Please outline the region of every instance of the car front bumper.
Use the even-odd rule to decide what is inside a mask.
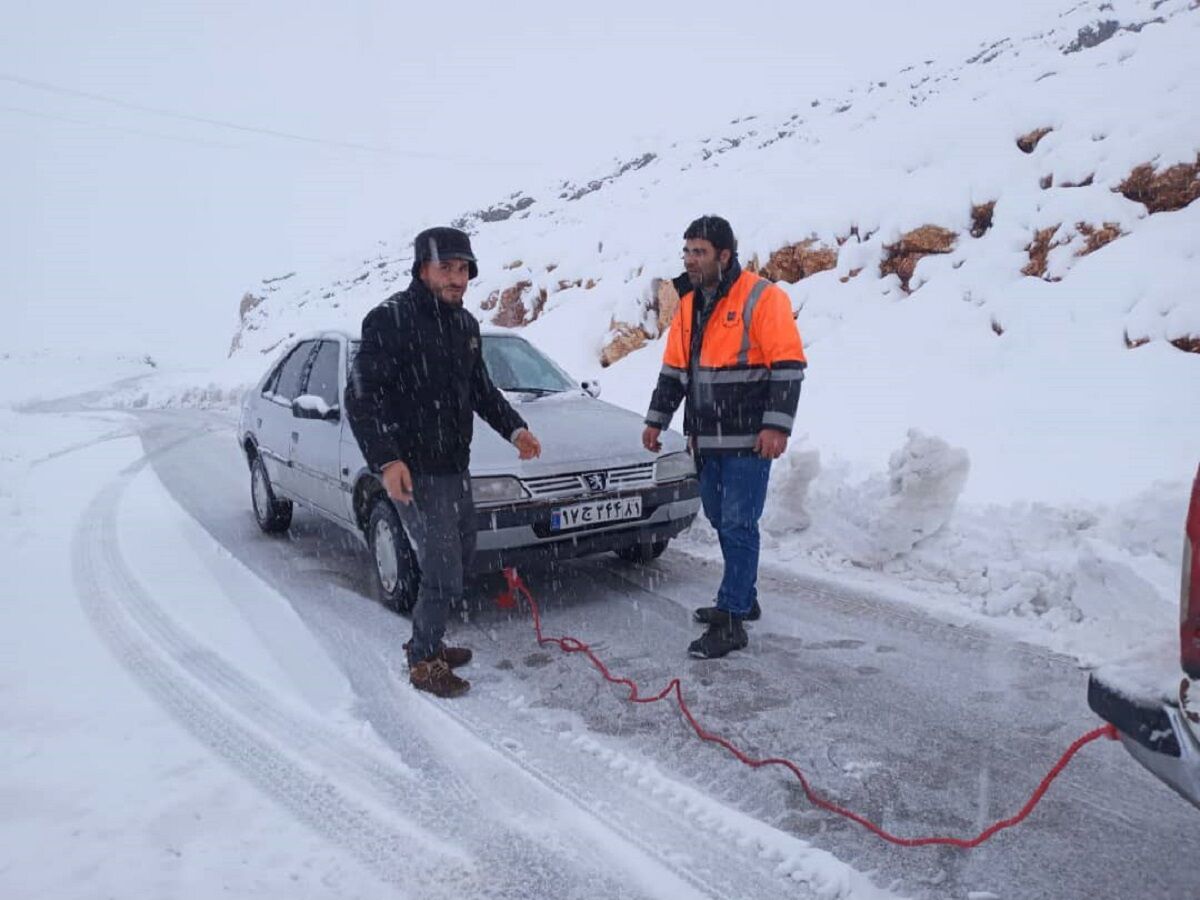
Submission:
[[[1091,709],[1118,729],[1123,745],[1140,764],[1194,805],[1200,808],[1200,744],[1183,718],[1184,713],[1175,704],[1130,698],[1092,674],[1088,688],[1088,702]]]
[[[550,531],[551,511],[585,498],[487,508],[477,510],[477,543],[472,568],[478,574],[498,571],[511,566],[547,564],[560,560],[632,547],[639,544],[648,545],[675,537],[692,523],[700,507],[698,482],[693,478],[619,496],[641,495],[643,514],[639,519],[557,533]]]

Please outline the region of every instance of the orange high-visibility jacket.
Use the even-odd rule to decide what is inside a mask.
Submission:
[[[730,273],[704,322],[695,289],[684,294],[667,336],[662,369],[645,420],[648,425],[666,429],[680,403],[686,399],[684,431],[695,438],[697,450],[704,453],[751,455],[759,431],[767,427],[791,435],[806,363],[802,344],[789,299],[782,289],[757,275],[745,271]]]

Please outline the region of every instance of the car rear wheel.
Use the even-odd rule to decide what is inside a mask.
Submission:
[[[658,558],[663,554],[669,543],[669,539],[656,541],[649,545],[639,543],[631,546],[622,548],[615,551],[617,556],[630,563],[646,563]]]
[[[367,527],[367,537],[372,559],[378,596],[385,607],[397,613],[409,613],[416,601],[420,577],[416,556],[404,531],[394,504],[386,495],[381,493],[373,500]]]
[[[292,501],[276,499],[264,464],[260,456],[255,456],[251,464],[251,491],[253,508],[257,522],[261,530],[267,533],[281,533],[289,528],[293,513]]]

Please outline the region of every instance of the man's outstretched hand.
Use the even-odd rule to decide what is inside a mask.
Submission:
[[[654,426],[648,426],[643,430],[642,442],[645,449],[654,453],[659,453],[662,449],[662,445],[660,440],[661,430]]]
[[[519,456],[521,460],[527,460],[540,457],[541,453],[541,446],[539,440],[527,429],[522,429],[513,437],[513,443],[517,448],[519,452]]]

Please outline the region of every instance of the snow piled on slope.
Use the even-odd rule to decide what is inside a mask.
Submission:
[[[523,331],[580,379],[600,378],[607,400],[643,412],[657,373],[661,348],[654,342],[604,370],[598,356],[620,322],[657,334],[653,279],[676,275],[682,228],[696,215],[712,211],[729,217],[739,235],[743,262],[807,238],[838,251],[837,267],[784,286],[793,302],[811,362],[796,437],[776,472],[765,521],[768,561],[908,587],[917,602],[977,613],[1088,659],[1172,626],[1183,502],[1200,446],[1200,356],[1175,349],[1167,340],[1200,332],[1200,206],[1154,214],[1114,190],[1136,166],[1194,162],[1200,150],[1200,16],[1189,0],[1120,0],[1075,4],[1033,37],[1000,40],[957,65],[923,64],[833,97],[796,96],[789,109],[738,119],[716,133],[637,151],[580,181],[557,181],[465,218],[482,264],[467,301],[485,323],[496,313],[487,298],[525,282],[527,311],[545,291],[544,309]],[[368,308],[407,283],[411,254],[404,241],[423,221],[353,264],[340,264],[327,276],[273,280],[247,305],[227,369],[213,378],[224,389],[251,382],[289,336],[331,326],[355,329]],[[907,293],[896,275],[879,275],[890,244],[922,225],[938,225],[958,235],[950,251],[918,262]],[[1035,233],[1056,227],[1043,278],[1023,275]],[[1087,255],[1082,224],[1117,228],[1122,236]],[[972,207],[994,201],[993,223],[981,237],[971,237]],[[1017,148],[1019,135],[1051,128],[1030,154]]]

